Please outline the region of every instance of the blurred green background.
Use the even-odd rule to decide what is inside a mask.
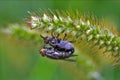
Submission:
[[[87,61],[87,57],[84,58],[83,56],[77,57],[79,61],[76,62],[78,63],[74,63],[63,61],[57,61],[45,58],[43,58],[38,54],[38,50],[41,44],[42,43],[36,44],[31,41],[26,41],[22,40],[12,39],[5,35],[1,33],[0,36],[0,80],[120,80],[120,71],[118,68],[114,69],[110,67],[99,68],[99,65],[95,66],[89,62],[89,58]],[[91,13],[100,18],[102,17],[109,22],[115,24],[120,31],[120,23],[119,25],[120,19],[120,0],[0,0],[0,26],[1,28],[6,27],[6,24],[13,23],[24,23],[24,19],[29,16],[27,12],[28,11],[33,12],[37,12],[41,9],[51,9],[56,10],[54,9],[61,10],[78,10],[79,12],[86,13]],[[79,52],[80,51],[76,52],[79,53]]]
[[[101,1],[97,0],[58,0],[60,1],[56,0],[1,0],[0,3],[0,16],[1,14],[0,21],[2,23],[4,23],[14,21],[12,22],[20,21],[25,17],[28,15],[27,11],[36,12],[38,12],[40,8],[41,9],[52,9],[69,10],[78,10],[82,12],[86,12],[95,14],[95,16],[102,17],[104,17],[106,19],[112,20],[118,24],[116,25],[120,25],[119,23],[120,19],[120,1],[118,0],[99,0]]]

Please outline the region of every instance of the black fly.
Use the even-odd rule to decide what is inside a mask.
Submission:
[[[64,40],[66,36],[66,33],[63,39],[61,39],[59,38],[59,34],[55,37],[52,33],[52,37],[44,37],[41,35],[40,35],[44,40],[44,47],[40,50],[40,54],[43,56],[46,56],[53,59],[64,59],[74,56],[78,56],[76,55],[72,54],[74,53],[74,48],[73,44],[66,40]],[[52,47],[46,47],[46,44],[48,44]]]
[[[66,36],[66,33],[63,39],[58,38],[59,36],[59,34],[55,37],[52,32],[52,37],[43,37],[41,34],[41,36],[44,40],[44,46],[47,44],[51,45],[51,46],[57,50],[67,52],[71,52],[72,55],[74,52],[74,45],[70,42],[66,40],[64,40]]]

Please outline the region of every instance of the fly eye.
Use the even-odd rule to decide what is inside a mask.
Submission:
[[[45,38],[45,42],[48,43],[49,39],[50,38]]]

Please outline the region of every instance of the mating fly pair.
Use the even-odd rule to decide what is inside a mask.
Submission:
[[[43,56],[46,56],[53,59],[63,59],[68,58],[73,56],[77,56],[73,54],[74,52],[74,47],[72,43],[66,40],[65,41],[66,34],[65,34],[63,39],[60,39],[59,37],[59,33],[56,37],[54,34],[55,33],[50,34],[53,36],[49,37],[45,37],[41,35],[40,35],[42,39],[43,37],[44,43],[44,47],[40,50],[40,54]],[[50,46],[51,47],[47,47],[46,44],[49,44]]]

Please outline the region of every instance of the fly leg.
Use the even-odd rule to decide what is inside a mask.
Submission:
[[[54,32],[52,32],[51,35],[53,37],[55,37]]]
[[[58,33],[56,37],[57,38],[59,38],[60,34]]]
[[[65,39],[67,35],[65,32],[63,40],[65,40]]]
[[[40,35],[41,39],[42,37],[44,41],[43,46],[44,49],[46,45],[45,38],[44,36]]]

